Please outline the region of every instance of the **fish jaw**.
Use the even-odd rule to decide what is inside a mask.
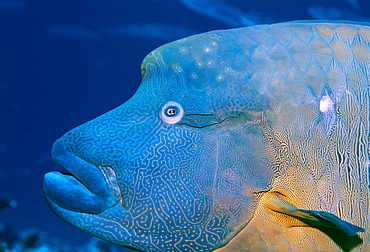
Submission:
[[[51,206],[55,205],[66,210],[85,213],[98,214],[116,205],[121,200],[121,195],[114,171],[110,166],[98,166],[86,161],[69,151],[59,138],[54,144],[52,151],[52,159],[57,163],[66,169],[72,174],[59,172],[50,172],[44,175],[43,187],[46,198],[48,202]]]

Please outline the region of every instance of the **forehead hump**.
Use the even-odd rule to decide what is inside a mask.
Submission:
[[[143,74],[150,74],[151,70],[155,67],[157,72],[165,72],[162,77],[170,77],[175,74],[180,74],[185,80],[193,85],[197,82],[199,88],[203,87],[206,82],[211,87],[219,86],[224,80],[233,80],[236,85],[237,79],[246,80],[253,74],[247,66],[252,64],[249,55],[258,44],[247,38],[241,39],[240,35],[235,32],[223,31],[217,31],[193,36],[170,43],[160,47],[152,52],[144,59],[142,67]]]
[[[195,92],[200,93],[212,103],[216,103],[225,105],[225,102],[232,100],[235,104],[228,104],[234,106],[243,108],[257,105],[251,102],[259,100],[260,94],[260,83],[256,85],[256,72],[261,71],[254,66],[253,59],[256,56],[257,48],[261,45],[248,37],[249,33],[247,29],[243,33],[236,30],[220,31],[215,31],[203,34],[193,36],[170,43],[158,48],[149,54],[144,60],[142,66],[142,71],[143,81],[156,79],[158,84],[164,87],[184,92]]]

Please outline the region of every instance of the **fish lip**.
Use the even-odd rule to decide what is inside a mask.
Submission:
[[[109,195],[108,185],[103,172],[99,167],[85,160],[71,152],[67,148],[62,142],[59,138],[54,144],[52,148],[52,160],[63,167],[68,171],[79,181],[88,189],[93,193],[100,196],[104,197]]]
[[[49,203],[55,204],[67,210],[79,212],[84,212],[97,214],[117,204],[121,200],[121,195],[114,170],[109,166],[99,166],[87,161],[70,151],[64,143],[61,138],[57,140],[52,147],[52,157],[53,161],[65,168],[71,174],[59,172],[50,172],[45,174],[44,183],[44,192]]]

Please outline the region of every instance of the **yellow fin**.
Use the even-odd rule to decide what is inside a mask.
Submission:
[[[327,227],[341,230],[350,236],[356,236],[358,232],[363,232],[366,230],[362,228],[340,219],[340,218],[328,212],[322,211],[309,210],[299,209],[297,207],[283,199],[279,194],[275,193],[267,193],[265,200],[265,207],[273,211],[288,215],[294,217],[312,227]]]

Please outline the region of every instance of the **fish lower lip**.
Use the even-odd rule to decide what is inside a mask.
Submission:
[[[45,174],[43,187],[46,197],[49,202],[67,210],[78,212],[97,214],[115,205],[119,202],[121,195],[116,179],[115,173],[112,168],[107,166],[99,167],[82,159],[68,150],[61,140],[57,140],[54,145],[52,151],[52,159],[56,162],[72,173],[50,172]]]

